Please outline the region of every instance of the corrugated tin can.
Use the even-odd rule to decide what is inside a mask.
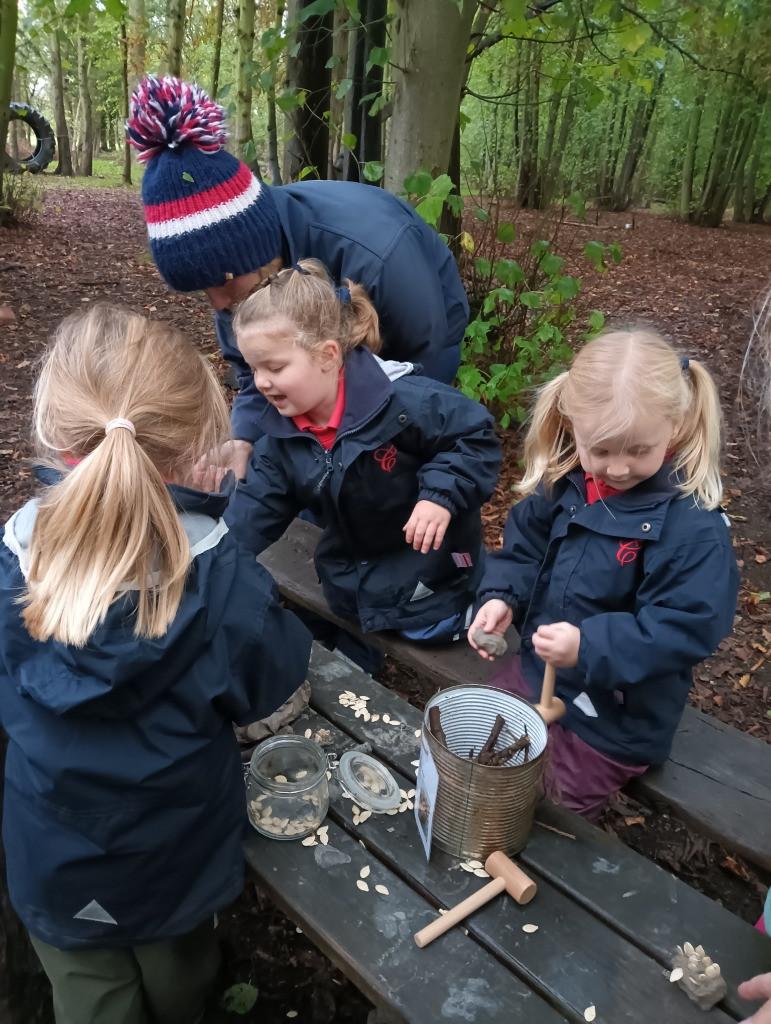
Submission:
[[[511,856],[520,851],[529,839],[536,804],[540,798],[547,737],[547,726],[532,704],[506,691],[489,686],[463,685],[441,690],[428,703],[424,713],[423,736],[436,765],[439,781],[432,826],[432,844],[455,857],[484,859],[497,849]],[[468,757],[472,747],[477,754],[489,736],[497,715],[502,715],[506,724],[496,745],[497,750],[510,745],[526,731],[530,738],[529,750],[517,752],[510,761],[500,766],[482,765]],[[429,713],[433,706],[440,709],[442,727],[447,739],[449,749],[435,739],[430,730]]]

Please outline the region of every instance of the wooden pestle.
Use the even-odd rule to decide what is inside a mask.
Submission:
[[[565,704],[560,698],[554,697],[556,671],[553,665],[546,663],[544,673],[540,701],[534,706],[547,725],[555,721],[565,713]]]
[[[492,880],[475,893],[424,928],[415,934],[414,938],[417,945],[422,948],[505,890],[520,906],[529,903],[537,892],[537,885],[500,850],[489,855],[485,863],[485,870],[491,875]]]

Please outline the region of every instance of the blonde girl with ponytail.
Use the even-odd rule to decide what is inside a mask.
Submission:
[[[228,437],[228,409],[208,362],[173,328],[109,306],[96,306],[63,321],[42,363],[34,398],[34,428],[46,488],[6,523],[0,553],[0,723],[8,735],[3,822],[9,893],[52,984],[58,1024],[148,1024],[151,1019],[177,1024],[196,1019],[218,968],[213,916],[239,894],[243,881],[241,842],[245,808],[239,750],[232,727],[273,712],[305,678],[311,638],[304,626],[278,605],[274,582],[237,545],[222,519],[228,495],[200,493],[187,487],[194,464]]]
[[[501,456],[492,419],[483,408],[454,389],[419,375],[413,365],[379,361],[380,333],[377,315],[363,287],[349,280],[337,289],[319,261],[305,260],[271,278],[240,304],[233,319],[237,343],[267,404],[258,425],[265,434],[256,444],[245,482],[238,485],[228,513],[228,524],[255,554],[278,538],[297,514],[306,509],[326,528],[316,551],[316,565],[329,606],[340,617],[358,623],[364,632],[395,629],[418,641],[451,640],[465,634],[467,615],[484,560],[480,508],[494,490]]]
[[[551,727],[547,783],[554,798],[589,817],[596,817],[609,798],[630,778],[666,759],[689,691],[693,666],[713,652],[732,627],[738,589],[738,574],[720,501],[720,406],[716,387],[703,363],[679,356],[667,341],[647,329],[603,334],[580,349],[569,369],[545,385],[537,397],[524,444],[525,470],[518,489],[524,498],[511,509],[504,533],[502,550],[491,555],[478,593],[481,606],[470,629],[503,634],[513,620],[521,636],[521,650],[495,673],[494,681],[528,697],[537,696],[546,664],[556,667],[556,691],[567,707],[563,719]],[[482,657],[490,657],[471,640]]]

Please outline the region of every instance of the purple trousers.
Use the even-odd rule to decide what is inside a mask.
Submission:
[[[545,795],[556,803],[575,811],[591,821],[595,820],[612,797],[630,780],[644,773],[649,765],[632,765],[624,764],[593,748],[575,734],[556,722],[549,725],[544,778]],[[489,684],[530,700],[536,699],[522,669],[519,654],[504,660],[491,676]]]

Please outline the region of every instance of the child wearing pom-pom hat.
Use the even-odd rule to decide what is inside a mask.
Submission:
[[[241,477],[260,431],[256,424],[265,404],[234,341],[230,310],[275,272],[306,257],[323,261],[338,284],[345,277],[364,285],[379,315],[385,358],[419,363],[426,375],[448,383],[453,380],[460,359],[460,342],[468,321],[468,303],[452,254],[436,233],[403,201],[380,188],[352,182],[306,181],[273,188],[257,180],[246,165],[225,150],[224,111],[197,86],[169,77],[142,80],[132,96],[127,133],[145,166],[142,193],[152,254],[158,270],[173,290],[205,292],[216,312],[217,335],[225,358],[236,367],[241,389],[234,405],[231,467]]]

